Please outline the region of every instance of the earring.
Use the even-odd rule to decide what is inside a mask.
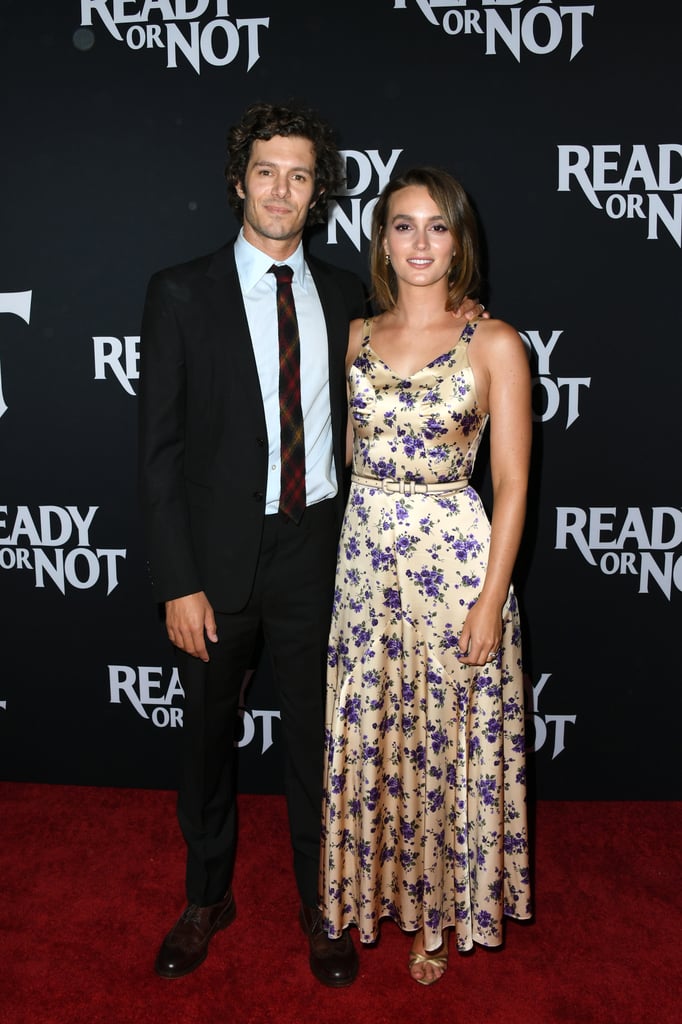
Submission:
[[[385,263],[387,266],[390,265],[391,259],[390,260],[390,255],[387,253],[385,253]]]

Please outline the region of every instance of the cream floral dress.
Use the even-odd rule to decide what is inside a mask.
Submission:
[[[354,427],[353,473],[365,479],[352,484],[341,537],[328,661],[323,838],[320,880],[321,906],[330,937],[354,923],[364,943],[376,941],[381,917],[391,917],[405,931],[423,929],[426,949],[438,948],[444,928],[455,928],[457,949],[465,951],[475,942],[494,947],[502,942],[503,915],[528,919],[530,910],[525,794],[524,723],[520,627],[515,596],[511,588],[503,613],[503,639],[495,662],[479,668],[458,661],[458,632],[484,584],[491,527],[478,495],[468,483],[487,416],[479,409],[467,349],[477,324],[468,324],[451,350],[408,378],[397,377],[371,349],[371,321],[366,321],[362,348],[350,371],[350,411]],[[451,482],[454,487],[429,493],[403,493],[378,481]]]

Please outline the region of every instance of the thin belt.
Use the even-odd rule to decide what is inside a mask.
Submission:
[[[405,479],[377,478],[351,474],[351,482],[360,485],[380,489],[384,494],[397,493],[408,495],[452,492],[466,488],[470,483],[467,479],[433,483],[421,483]]]

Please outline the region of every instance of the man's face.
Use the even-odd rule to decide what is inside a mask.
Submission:
[[[236,185],[237,194],[244,200],[243,223],[245,239],[257,247],[279,259],[284,249],[290,253],[295,249],[302,235],[309,209],[313,205],[315,161],[314,149],[310,140],[296,136],[274,136],[269,141],[257,140],[253,143],[244,181]]]

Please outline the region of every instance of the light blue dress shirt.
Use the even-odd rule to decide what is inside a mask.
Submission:
[[[294,253],[281,263],[291,266],[293,273],[292,287],[299,329],[300,347],[301,402],[304,423],[306,474],[306,502],[308,506],[335,495],[337,491],[337,480],[333,461],[327,333],[321,303],[311,274],[305,262],[303,248],[300,243]],[[269,465],[266,495],[266,514],[277,513],[279,505],[281,466],[281,448],[279,402],[279,350],[275,276],[268,271],[275,261],[245,240],[242,229],[235,244],[236,265],[256,362],[266,419],[269,455]]]

